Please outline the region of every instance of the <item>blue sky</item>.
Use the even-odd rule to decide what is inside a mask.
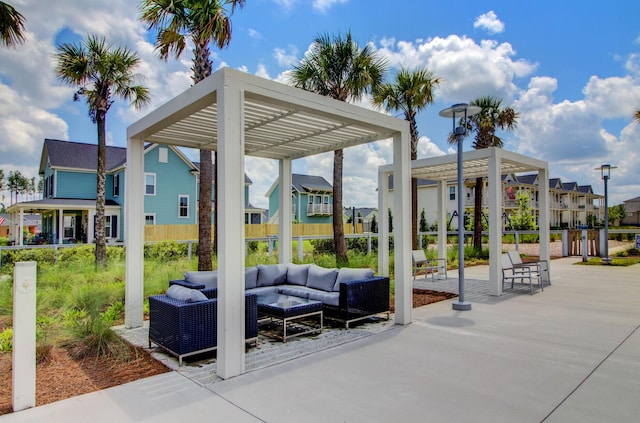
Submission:
[[[594,169],[604,163],[616,164],[609,187],[611,205],[640,195],[640,125],[631,122],[633,113],[640,105],[640,3],[619,0],[553,1],[520,2],[459,0],[454,2],[353,0],[248,0],[246,6],[233,15],[233,38],[229,49],[211,51],[214,68],[227,66],[286,83],[286,72],[301,59],[316,35],[351,32],[360,45],[369,43],[390,62],[389,79],[399,67],[428,68],[444,81],[435,93],[436,102],[418,116],[419,158],[453,153],[445,139],[452,123],[438,116],[440,109],[484,95],[496,95],[521,114],[515,133],[502,134],[506,149],[549,161],[551,177],[592,185],[597,194],[603,192],[602,180]],[[108,144],[126,146],[126,127],[159,105],[188,88],[190,83],[190,49],[178,60],[160,61],[154,51],[152,36],[138,20],[137,1],[50,0],[44,4],[33,0],[8,1],[26,16],[27,42],[17,49],[0,49],[0,168],[7,173],[16,168],[28,176],[36,176],[44,138],[96,143],[96,131],[82,102],[72,102],[73,89],[60,84],[53,74],[56,43],[77,40],[89,33],[99,33],[115,44],[127,45],[142,56],[141,72],[154,100],[144,111],[134,111],[121,101],[114,104],[107,117]],[[344,206],[376,206],[377,166],[391,162],[391,143],[383,142],[345,150]],[[251,203],[266,208],[265,194],[277,175],[277,163],[268,160],[247,158],[246,171],[252,180]],[[332,154],[294,161],[294,172],[321,175],[331,182]],[[367,98],[360,105],[370,108]]]

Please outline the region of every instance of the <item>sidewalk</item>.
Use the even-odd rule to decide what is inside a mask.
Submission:
[[[177,371],[1,417],[0,422],[141,422],[184,422],[211,421],[234,422],[456,422],[461,421],[492,422],[627,422],[637,420],[640,408],[640,265],[629,267],[575,266],[576,258],[551,261],[552,285],[534,294],[479,298],[468,312],[452,311],[450,300],[415,309],[411,326],[394,328],[322,351],[248,373],[228,380],[198,384]],[[466,277],[480,280],[488,274],[487,265],[465,269]]]

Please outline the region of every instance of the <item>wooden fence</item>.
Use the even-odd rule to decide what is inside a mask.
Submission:
[[[191,225],[145,225],[145,242],[153,242],[169,240],[178,241],[196,241],[198,238],[198,224]],[[292,224],[292,230],[293,236],[333,236],[333,228],[332,224]],[[245,224],[245,238],[268,238],[278,235],[278,224]],[[362,223],[356,225],[355,232],[352,224],[344,224],[345,234],[363,233]],[[212,235],[214,232],[212,225]]]

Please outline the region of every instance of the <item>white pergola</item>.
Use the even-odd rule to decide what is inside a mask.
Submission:
[[[245,258],[244,225],[244,155],[279,160],[279,180],[282,187],[291,186],[292,160],[383,139],[393,139],[393,171],[397,178],[394,205],[397,215],[410,214],[410,174],[409,127],[406,121],[224,67],[127,128],[128,146],[127,150],[125,236],[127,245],[126,260],[125,324],[128,329],[143,325],[144,266],[143,253],[144,229],[144,144],[150,142],[217,151],[218,203],[218,331],[217,374],[224,379],[244,373],[244,276]],[[410,218],[399,219],[395,232],[395,324],[411,323],[411,259]],[[279,194],[280,211],[279,222],[279,262],[290,262],[292,257],[291,197],[287,189],[280,189]]]
[[[488,187],[490,275],[489,294],[497,296],[502,294],[500,254],[502,254],[502,227],[501,223],[502,203],[501,174],[538,171],[538,192],[540,260],[549,260],[549,243],[550,239],[549,218],[549,189],[548,166],[546,162],[498,148],[489,148],[464,152],[463,157],[464,163],[463,168],[464,178],[488,177]],[[437,195],[438,223],[438,257],[447,257],[447,226],[446,193],[447,181],[457,180],[457,154],[449,155],[411,161],[411,176],[438,181]],[[379,207],[380,213],[388,208],[389,175],[395,173],[394,165],[379,166]],[[379,246],[387,246],[388,231],[386,219],[381,218]],[[379,262],[380,269],[388,269],[388,252],[385,256],[380,249]],[[396,188],[396,178],[394,178],[394,201]]]

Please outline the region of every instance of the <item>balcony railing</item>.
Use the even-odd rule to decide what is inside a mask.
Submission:
[[[307,207],[307,214],[308,216],[317,215],[332,215],[332,211],[333,207],[332,204],[308,204]]]

